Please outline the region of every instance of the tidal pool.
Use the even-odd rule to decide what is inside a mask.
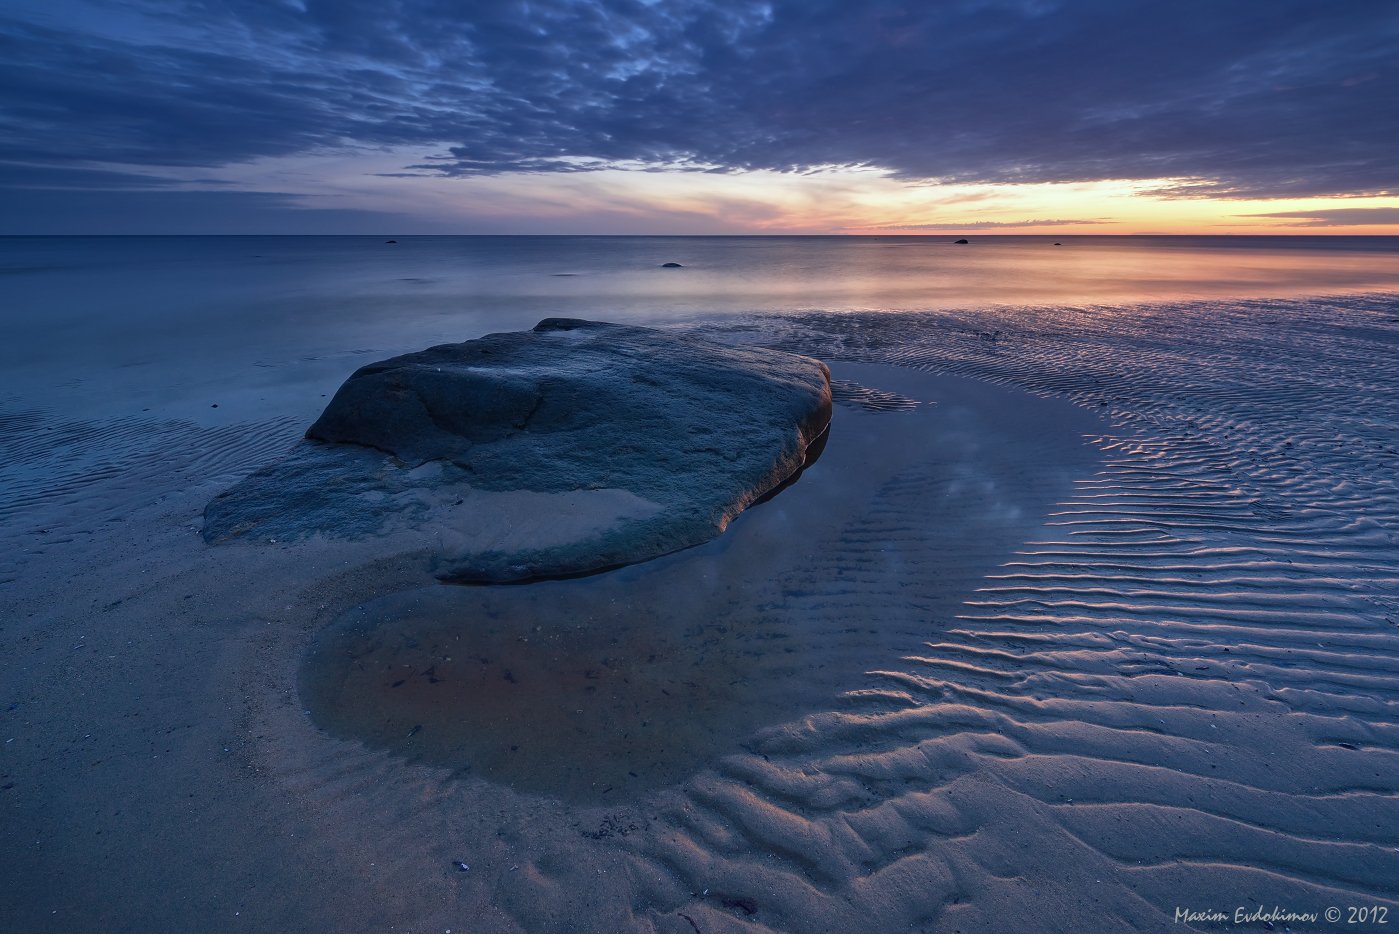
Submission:
[[[524,792],[590,802],[620,801],[676,782],[742,746],[760,730],[826,708],[843,693],[867,686],[865,675],[936,634],[984,574],[1005,559],[1095,460],[1084,438],[1098,422],[1072,406],[962,379],[882,366],[835,365],[839,404],[823,455],[782,493],[742,514],[723,537],[675,555],[585,578],[496,586],[436,586],[387,595],[349,610],[318,636],[302,663],[303,700],[322,729],[414,761],[506,783]]]

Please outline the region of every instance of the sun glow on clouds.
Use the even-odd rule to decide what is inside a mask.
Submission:
[[[402,232],[504,234],[944,234],[954,232],[1062,234],[1342,233],[1399,234],[1399,197],[1250,200],[1181,197],[1192,180],[1170,179],[1068,183],[962,185],[900,179],[883,170],[835,167],[807,172],[685,170],[641,165],[573,172],[515,173],[457,178],[402,171],[407,152],[383,151],[262,159],[212,173],[223,183],[240,190],[296,192],[297,203],[311,213],[322,207],[379,213],[409,227]]]
[[[1399,185],[1393,100],[1399,99],[1399,5],[1269,0],[1229,3],[902,2],[813,3],[795,0],[535,0],[527,4],[427,0],[210,2],[206,0],[9,0],[1,15],[0,229],[16,232],[227,232],[724,233],[1035,232],[1046,233],[1396,233]]]

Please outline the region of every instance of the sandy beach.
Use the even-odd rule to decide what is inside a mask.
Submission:
[[[315,395],[238,408],[223,424],[155,413],[82,417],[3,409],[3,750],[0,754],[0,918],[14,931],[1101,931],[1221,928],[1209,913],[1263,912],[1281,930],[1328,930],[1326,909],[1399,911],[1399,348],[1399,297],[1372,296],[894,313],[755,315],[688,327],[718,341],[806,353],[830,363],[838,401],[827,448],[800,480],[706,545],[595,577],[514,586],[454,587],[436,582],[412,531],[374,540],[205,544],[198,532],[206,501],[292,445],[323,401]]]

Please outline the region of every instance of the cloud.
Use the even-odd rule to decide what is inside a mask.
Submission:
[[[1249,214],[1241,216],[1269,218],[1296,219],[1300,226],[1317,227],[1366,226],[1384,226],[1399,225],[1399,207],[1375,207],[1371,208],[1336,208]]]
[[[165,188],[175,184],[174,180],[156,175],[86,167],[0,162],[0,189],[15,188],[34,188],[60,190],[136,190]]]
[[[1029,219],[1021,221],[975,221],[960,223],[927,223],[854,228],[849,229],[894,231],[903,230],[937,230],[941,231],[1008,228],[1043,227],[1052,227],[1101,224],[1111,222],[1101,218],[1093,219]]]
[[[0,213],[0,236],[72,234],[76,231],[90,235],[133,235],[264,234],[269,231],[300,234],[375,234],[405,231],[418,232],[450,232],[419,218],[328,206],[306,206],[300,196],[280,192],[137,189],[103,190],[21,188],[0,190],[6,210]]]
[[[1022,183],[1171,178],[1174,197],[1266,197],[1399,191],[1399,55],[1399,4],[1298,0],[1081,0],[963,0],[941,3],[815,0],[498,0],[344,0],[291,4],[276,0],[135,0],[121,7],[54,0],[0,22],[0,160],[53,165],[117,164],[153,170],[221,166],[269,157],[355,149],[416,148],[424,154],[404,171],[444,176],[581,172],[620,165],[713,172],[867,166],[907,179],[970,183]]]

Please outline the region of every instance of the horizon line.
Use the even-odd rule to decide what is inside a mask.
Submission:
[[[534,238],[542,237],[635,238],[798,238],[869,239],[892,238],[942,240],[959,235],[955,228],[939,234],[886,232],[875,234],[830,233],[433,233],[178,233],[0,233],[0,239],[86,237],[97,238],[154,237],[246,237],[425,238],[429,237]],[[1310,232],[1236,233],[1170,233],[1162,232],[1045,234],[1041,233],[980,233],[970,229],[959,236],[969,239],[1021,238],[1062,239],[1154,237],[1159,238],[1378,238],[1399,239],[1399,233],[1332,233]]]

